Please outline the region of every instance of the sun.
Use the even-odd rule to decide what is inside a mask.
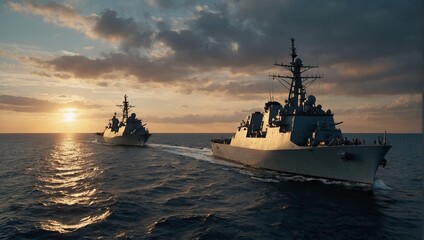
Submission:
[[[76,117],[76,112],[75,114],[76,109],[70,108],[67,108],[63,109],[63,121],[66,122],[74,122]]]

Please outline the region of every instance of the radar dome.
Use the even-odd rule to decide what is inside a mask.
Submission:
[[[316,100],[315,96],[311,95],[309,95],[307,99],[308,102],[313,105],[315,104]]]

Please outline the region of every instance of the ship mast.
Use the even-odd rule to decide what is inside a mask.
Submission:
[[[306,88],[317,79],[321,78],[323,77],[318,75],[312,76],[301,76],[302,73],[312,68],[318,68],[318,66],[312,65],[303,65],[301,58],[297,58],[296,49],[294,45],[294,40],[292,37],[291,42],[291,62],[288,64],[281,63],[281,64],[276,63],[273,65],[283,67],[292,72],[292,76],[282,76],[278,74],[269,75],[274,79],[284,86],[285,84],[290,85],[288,99],[288,104],[295,109],[303,107],[303,103],[306,99]]]
[[[136,106],[129,105],[129,102],[127,100],[127,95],[124,95],[124,98],[123,105],[115,105],[117,106],[121,108],[122,108],[123,112],[123,116],[122,121],[126,120],[128,117],[129,112],[130,108],[134,107]]]

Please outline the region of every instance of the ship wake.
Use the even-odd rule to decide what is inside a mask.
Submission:
[[[163,144],[154,144],[152,143],[147,146],[163,150],[164,151],[173,154],[181,156],[183,156],[202,161],[205,161],[214,164],[233,167],[240,167],[240,165],[238,164],[231,163],[224,160],[216,159],[218,158],[213,157],[211,149],[207,148],[195,148],[180,146],[169,145]]]

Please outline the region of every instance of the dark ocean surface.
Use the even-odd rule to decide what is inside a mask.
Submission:
[[[105,145],[92,134],[0,134],[0,239],[127,239],[356,239],[421,239],[423,227],[422,214],[422,172],[423,146],[421,134],[388,134],[388,141],[394,146],[387,155],[387,166],[378,170],[373,191],[365,191],[359,186],[321,179],[317,179],[249,168],[212,157],[209,142],[211,138],[227,137],[231,134],[153,134],[146,148]],[[374,134],[345,134],[350,138],[357,138],[371,141],[378,136]]]

